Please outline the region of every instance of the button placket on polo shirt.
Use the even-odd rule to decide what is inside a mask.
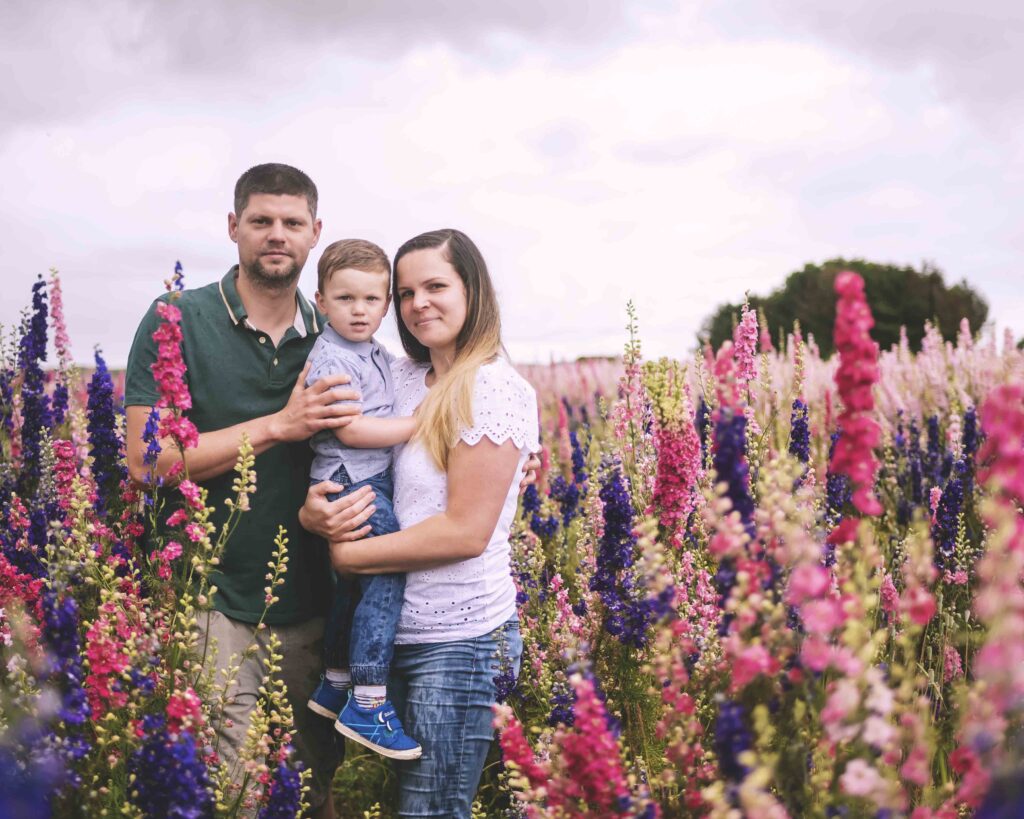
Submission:
[[[269,357],[267,368],[267,376],[268,384],[272,386],[281,386],[286,380],[282,375],[287,368],[281,364],[281,360],[287,353],[286,347],[290,344],[299,341],[303,338],[294,328],[290,327],[286,331],[277,347],[268,351]]]

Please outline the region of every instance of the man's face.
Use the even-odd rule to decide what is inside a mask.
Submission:
[[[241,214],[229,214],[229,236],[238,246],[240,268],[254,285],[271,290],[287,289],[295,284],[311,249],[317,244],[321,229],[321,221],[312,217],[306,197],[297,195],[253,194]]]

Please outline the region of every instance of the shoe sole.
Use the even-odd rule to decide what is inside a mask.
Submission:
[[[307,703],[308,708],[319,715],[335,720],[336,720],[339,714],[334,712],[310,698]]]
[[[352,740],[387,758],[399,760],[412,760],[420,758],[422,754],[422,748],[420,747],[404,751],[400,751],[388,749],[373,743],[368,740],[356,731],[347,727],[342,723],[336,721],[334,725],[335,730],[347,738]]]

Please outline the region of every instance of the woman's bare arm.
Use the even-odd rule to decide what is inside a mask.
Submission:
[[[511,439],[499,445],[484,437],[475,446],[459,442],[451,453],[447,475],[447,509],[413,526],[392,534],[344,543],[332,540],[330,544],[332,560],[336,569],[343,572],[369,574],[413,571],[476,557],[483,553],[495,530],[510,487],[516,475],[520,452]]]

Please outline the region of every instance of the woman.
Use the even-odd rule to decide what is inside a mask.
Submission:
[[[421,759],[399,763],[400,816],[468,816],[493,734],[491,708],[496,699],[495,676],[518,671],[522,645],[516,616],[515,591],[510,571],[508,534],[517,503],[519,473],[538,441],[536,395],[503,356],[497,300],[483,259],[473,242],[458,230],[425,233],[404,244],[396,254],[393,291],[400,336],[409,359],[395,364],[396,415],[418,414],[421,429],[414,440],[396,450],[394,507],[402,530],[386,536],[330,545],[336,570],[355,573],[407,572],[405,596],[396,642],[390,688],[405,730],[424,747]]]

